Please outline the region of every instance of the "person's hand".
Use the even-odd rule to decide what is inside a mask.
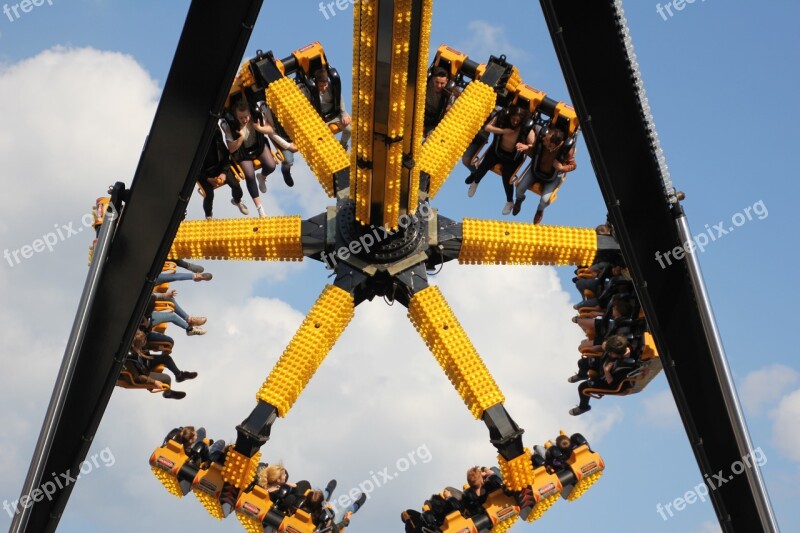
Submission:
[[[172,298],[176,297],[177,293],[177,290],[175,289],[170,289],[165,293],[167,297],[171,297]]]
[[[297,153],[298,151],[297,147],[296,147],[295,143],[291,143],[286,149],[293,153]]]
[[[553,167],[559,172],[561,172],[563,169],[564,165],[559,161],[558,160],[554,160],[553,163]]]
[[[527,144],[519,142],[517,143],[516,144],[516,150],[520,152],[523,152],[529,149],[530,148]]]
[[[452,496],[451,492],[447,489],[446,489],[442,492],[442,496],[446,499],[452,497]]]
[[[153,379],[154,388],[156,389],[160,392],[166,391],[167,390],[167,386],[163,383],[161,381]]]
[[[352,119],[351,118],[349,115],[347,115],[343,117],[341,121],[342,123],[345,127],[351,124]]]

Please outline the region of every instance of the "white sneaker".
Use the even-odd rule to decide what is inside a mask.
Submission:
[[[475,182],[474,182],[469,186],[468,191],[468,197],[473,197],[478,187],[479,183]]]
[[[238,203],[233,199],[231,199],[231,203],[238,208],[242,215],[248,215],[249,213],[247,206],[245,205],[243,201],[241,201]]]
[[[514,205],[514,203],[512,202],[506,202],[506,203],[502,211],[502,215],[509,215],[511,212]]]
[[[259,189],[261,193],[267,193],[266,176],[263,172],[262,172],[257,175],[257,177]]]
[[[187,337],[188,336],[198,336],[206,334],[207,332],[204,328],[196,326],[190,326],[190,328],[186,330]]]

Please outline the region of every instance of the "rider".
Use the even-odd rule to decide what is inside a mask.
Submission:
[[[565,134],[561,129],[553,128],[547,128],[541,136],[536,135],[531,143],[519,143],[518,149],[523,150],[531,156],[532,162],[528,169],[520,179],[516,188],[516,199],[512,211],[515,216],[519,213],[528,188],[537,182],[542,184],[541,199],[532,223],[537,224],[541,222],[545,208],[549,205],[553,192],[563,180],[566,173],[574,171],[577,166],[574,157],[574,146],[565,149]]]

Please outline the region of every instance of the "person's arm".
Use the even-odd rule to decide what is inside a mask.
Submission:
[[[268,108],[264,102],[260,102],[258,109],[260,116],[259,120],[254,121],[253,125],[255,130],[258,132],[268,136],[275,132],[271,125],[267,121],[266,115]]]
[[[567,161],[563,163],[556,158],[553,162],[553,167],[559,172],[563,173],[567,173],[575,170],[577,166],[574,156],[574,149],[572,149],[567,156],[566,160]]]
[[[524,143],[522,142],[517,143],[516,148],[518,152],[523,152],[527,155],[532,155],[532,149],[535,143],[536,137],[535,131],[531,130],[528,134]]]
[[[296,147],[292,150],[295,144],[289,142],[277,133],[277,128],[275,125],[275,120],[272,112],[270,108],[266,107],[264,112],[266,124],[272,128],[272,133],[268,135],[271,141],[282,150],[287,150],[292,151],[296,151]]]
[[[222,128],[225,133],[225,141],[227,146],[230,153],[235,153],[241,147],[245,140],[244,136],[243,131],[246,126],[239,130],[239,137],[236,139],[233,138],[233,133],[229,125],[226,120],[222,125]]]
[[[253,124],[255,130],[260,133],[268,136],[272,134],[274,134],[274,129],[270,126],[267,124],[261,125],[261,124],[257,122]]]
[[[614,363],[613,362],[609,362],[603,365],[604,372],[604,377],[605,381],[609,384],[611,384],[613,380],[612,371],[614,367]]]
[[[483,128],[486,132],[495,134],[502,135],[513,132],[515,130],[500,128],[496,126],[496,116]]]

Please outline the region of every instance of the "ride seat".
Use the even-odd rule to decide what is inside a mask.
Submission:
[[[569,501],[574,501],[581,497],[600,477],[605,467],[602,457],[597,453],[590,450],[588,443],[574,449],[572,454],[567,461],[567,464],[574,477],[574,484],[565,486],[561,493],[562,497]]]

